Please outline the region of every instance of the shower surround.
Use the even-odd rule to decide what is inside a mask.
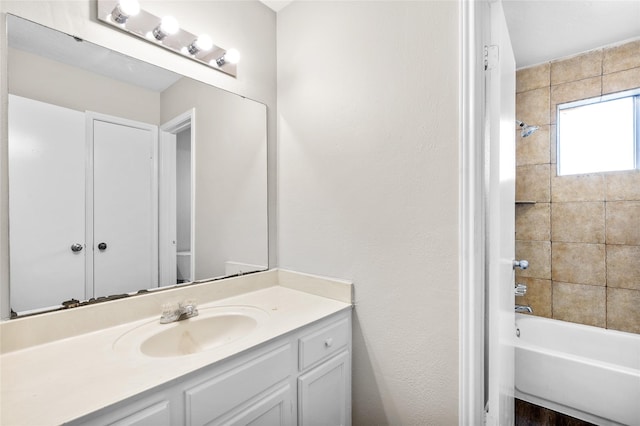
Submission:
[[[530,260],[530,269],[516,272],[516,280],[529,286],[527,295],[517,300],[517,304],[530,304],[535,315],[600,327],[636,333],[640,333],[640,247],[640,170],[633,171],[557,176],[556,151],[556,104],[563,103],[640,87],[640,39],[626,43],[595,50],[579,55],[519,70],[516,77],[516,116],[527,123],[541,126],[536,133],[525,139],[516,131],[516,258]]]

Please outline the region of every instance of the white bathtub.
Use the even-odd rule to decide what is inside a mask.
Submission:
[[[516,398],[600,425],[640,425],[640,335],[520,314],[516,314],[516,323],[520,336],[516,339],[515,356],[515,394]]]

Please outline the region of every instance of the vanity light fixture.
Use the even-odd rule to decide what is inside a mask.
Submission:
[[[181,28],[175,18],[169,15],[161,18],[150,13],[141,8],[137,0],[97,0],[99,20],[118,29],[139,37],[214,69],[235,77],[237,73],[237,63],[240,57],[236,49],[226,50],[214,44],[211,38],[205,34],[197,36]]]
[[[180,28],[178,22],[174,17],[170,16],[166,16],[161,19],[160,24],[155,27],[152,32],[153,37],[158,41],[162,41],[166,36],[176,34]]]
[[[140,11],[140,6],[138,0],[119,0],[113,9],[110,15],[115,22],[119,24],[125,24],[130,17],[137,15]]]

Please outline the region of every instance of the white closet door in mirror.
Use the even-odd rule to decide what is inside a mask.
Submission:
[[[72,298],[85,299],[85,207],[84,203],[85,183],[85,114],[81,112],[17,96],[9,95],[9,175],[10,243],[11,309],[17,312],[58,305]]]
[[[94,231],[93,246],[93,265],[94,293],[96,297],[132,292],[142,288],[158,287],[157,178],[155,174],[155,155],[157,143],[157,127],[111,117],[90,115],[93,133],[93,227]]]

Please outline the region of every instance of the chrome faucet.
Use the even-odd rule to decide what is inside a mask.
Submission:
[[[197,307],[195,301],[190,300],[183,303],[179,303],[177,308],[175,308],[175,305],[169,304],[163,305],[163,311],[160,319],[160,323],[163,324],[179,321],[198,316],[198,312]]]
[[[533,311],[531,307],[527,305],[515,305],[515,312],[520,313],[533,313]]]

